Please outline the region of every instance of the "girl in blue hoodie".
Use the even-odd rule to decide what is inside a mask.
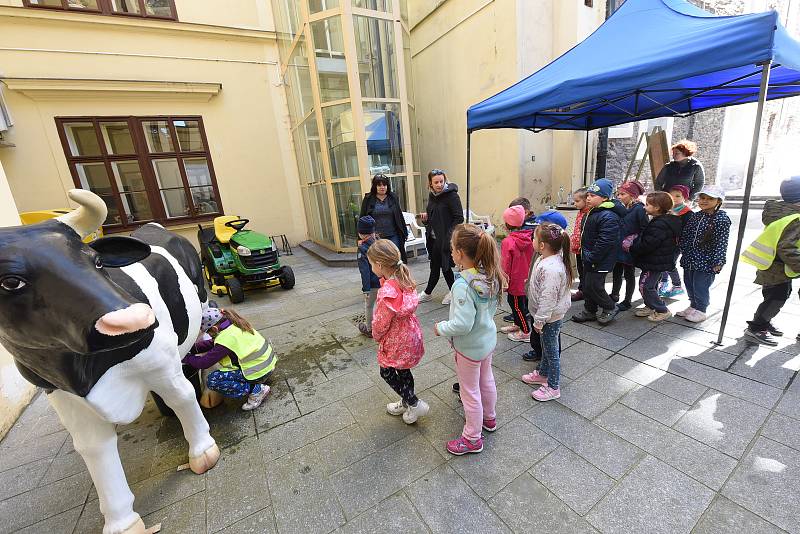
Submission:
[[[494,318],[501,295],[507,284],[506,277],[501,268],[497,245],[493,238],[475,225],[461,224],[452,233],[451,246],[453,260],[460,268],[461,277],[456,280],[452,287],[449,320],[434,324],[435,335],[449,337],[455,352],[456,369],[466,421],[461,437],[448,442],[447,451],[455,455],[481,452],[483,448],[481,428],[492,433],[496,428],[495,408],[497,396],[491,364],[497,338]]]

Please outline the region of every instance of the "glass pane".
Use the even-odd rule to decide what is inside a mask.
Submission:
[[[324,123],[329,150],[329,154],[332,179],[359,176],[358,164],[354,134],[353,116],[350,104],[342,104],[322,108]]]
[[[429,196],[429,192],[427,179],[427,175],[420,174],[414,174],[415,200],[415,213],[421,213],[425,212]]]
[[[190,216],[190,212],[188,202],[185,191],[182,189],[171,189],[169,190],[161,190],[160,193],[163,204],[168,218],[186,217]]]
[[[119,192],[126,192],[143,191],[147,188],[144,183],[138,161],[117,161],[111,162],[112,169]]]
[[[204,147],[199,124],[199,121],[193,121],[177,120],[172,122],[176,130],[180,150],[184,152],[191,151],[203,151]]]
[[[403,34],[403,57],[405,69],[405,81],[407,93],[407,101],[413,104],[415,100],[412,71],[412,62],[411,60],[412,56],[410,44],[410,35],[404,29]]]
[[[354,7],[380,11],[387,12],[392,12],[392,4],[391,0],[351,0]]]
[[[311,14],[316,13],[322,11],[339,7],[339,0],[309,0],[309,10]]]
[[[117,122],[100,122],[101,135],[105,144],[106,150],[108,154],[135,154],[136,150],[133,141],[129,128],[128,123],[123,121]]]
[[[94,127],[93,123],[66,123],[63,125],[70,151],[73,156],[97,156],[102,154],[101,150]]]
[[[94,10],[98,10],[97,0],[68,0],[67,3],[68,8]]]
[[[113,12],[120,13],[140,14],[140,8],[138,0],[111,0],[111,7]]]
[[[324,181],[323,167],[321,157],[321,148],[317,125],[316,118],[313,114],[299,127],[295,130],[294,135],[295,150],[299,168],[301,184],[305,184]]]
[[[30,0],[30,4],[35,5],[53,7],[59,7],[59,8],[63,7],[61,0]]]
[[[206,158],[184,158],[183,161],[187,180],[190,186],[205,186],[212,184],[211,175]]]
[[[321,101],[329,101],[349,98],[349,89],[340,16],[310,23],[314,47],[319,80]]]
[[[218,203],[217,203],[213,188],[208,186],[204,186],[200,187],[194,187],[190,188],[192,196],[192,200],[198,215],[217,213],[219,212]]]
[[[136,192],[134,193],[125,193],[121,194],[121,199],[125,213],[129,222],[136,222],[152,220],[153,216],[149,201],[145,192]]]
[[[420,153],[421,147],[419,146],[417,126],[414,107],[409,105],[408,107],[409,119],[409,129],[411,133],[411,140],[413,160],[413,172],[418,172],[422,169],[422,165]],[[411,171],[412,169],[407,169]]]
[[[333,230],[330,217],[330,207],[327,192],[327,186],[324,184],[319,184],[311,187],[312,197],[312,208],[317,211],[319,219],[319,238],[321,242],[325,242],[332,246],[334,245]]]
[[[311,110],[313,106],[313,99],[311,78],[306,51],[306,47],[304,42],[299,42],[292,54],[285,73],[285,78],[290,114],[293,126],[300,122]]]
[[[406,25],[407,26],[409,21],[408,16],[408,0],[399,0],[400,4],[400,7],[401,19]]]
[[[408,211],[408,202],[407,179],[406,175],[395,176],[389,177],[392,192],[396,194],[400,203],[402,211]]]
[[[382,173],[392,174],[405,172],[404,153],[400,115],[400,104],[390,103],[364,103],[364,120],[367,142],[367,147],[369,166],[369,171],[371,175]]]
[[[278,43],[281,62],[285,64],[287,61],[287,56],[289,52],[289,48],[300,28],[298,15],[299,11],[298,0],[272,0],[272,11],[274,15],[276,32]]]
[[[76,164],[76,169],[81,186],[84,189],[90,190],[99,195],[108,195],[113,194],[113,192],[104,162],[98,162],[94,163],[82,163]]]
[[[122,218],[120,214],[116,204],[113,196],[107,195],[100,195],[100,197],[104,202],[106,204],[108,213],[106,219],[103,224],[105,225],[118,224],[123,224]]]
[[[397,89],[393,21],[383,20],[360,16],[354,16],[354,26],[359,78],[364,98],[397,98]]]
[[[170,132],[169,122],[165,120],[154,120],[152,121],[142,121],[142,125],[149,152],[153,153],[166,152],[173,152],[175,151]]]
[[[341,247],[355,247],[358,239],[357,226],[361,202],[363,197],[361,191],[360,182],[357,180],[352,182],[334,183],[333,187],[335,207],[339,227],[341,243]]]
[[[183,187],[183,184],[177,160],[178,159],[160,159],[152,161],[157,180],[160,188],[170,188]]]
[[[315,207],[311,204],[310,197],[310,188],[306,187],[301,187],[301,191],[303,199],[303,204],[305,207],[305,212],[309,235],[312,240],[318,241],[320,240],[319,225],[319,214]]]
[[[170,18],[173,16],[171,6],[171,0],[145,0],[145,11],[148,16],[166,17]]]

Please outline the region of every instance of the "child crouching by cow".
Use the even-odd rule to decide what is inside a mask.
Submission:
[[[277,362],[277,357],[270,343],[245,319],[233,310],[208,307],[203,312],[201,326],[201,330],[211,336],[212,340],[198,341],[187,356],[183,359],[183,363],[197,369],[207,369],[218,363],[220,368],[211,372],[208,376],[207,384],[208,388],[230,398],[247,398],[241,409],[248,411],[258,408],[263,402],[270,392],[270,387],[265,383],[274,369]]]

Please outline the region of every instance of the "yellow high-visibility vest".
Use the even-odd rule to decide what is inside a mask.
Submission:
[[[771,267],[777,255],[777,245],[786,227],[793,222],[800,219],[800,214],[794,214],[782,218],[769,224],[761,235],[747,247],[740,257],[741,261],[754,266],[759,270],[765,270]],[[784,270],[789,279],[799,277],[800,273],[796,273],[786,264]],[[795,245],[800,247],[800,241]]]
[[[222,371],[232,371],[240,369],[247,380],[255,380],[264,376],[273,370],[277,362],[277,358],[270,343],[264,339],[262,335],[255,331],[253,333],[245,332],[232,324],[217,334],[215,342],[220,343],[234,352],[240,365],[236,367],[229,357],[223,358],[219,363]]]

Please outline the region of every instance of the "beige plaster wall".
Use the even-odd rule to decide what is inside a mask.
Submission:
[[[77,90],[46,96],[5,89],[5,97],[16,124],[5,138],[17,147],[0,151],[14,198],[20,211],[66,207],[66,191],[74,186],[57,133],[54,116],[95,116],[202,115],[225,213],[249,217],[253,229],[272,234],[284,233],[295,243],[306,238],[306,227],[291,140],[287,129],[288,117],[283,88],[279,85],[277,45],[268,32],[238,34],[234,29],[223,35],[202,31],[189,25],[169,23],[169,30],[140,21],[131,27],[96,23],[109,17],[86,15],[67,18],[32,18],[18,16],[29,9],[0,8],[0,71],[4,77],[203,82],[222,84],[222,90],[205,103],[184,95],[99,94]],[[174,228],[194,241],[196,224]],[[261,16],[263,24],[271,23],[271,17]],[[258,4],[236,0],[242,4]]]
[[[0,439],[4,436],[32,397],[36,390],[34,386],[24,380],[18,372],[11,356],[4,348],[0,345]],[[0,227],[20,225],[16,207],[1,164],[0,165]]]

